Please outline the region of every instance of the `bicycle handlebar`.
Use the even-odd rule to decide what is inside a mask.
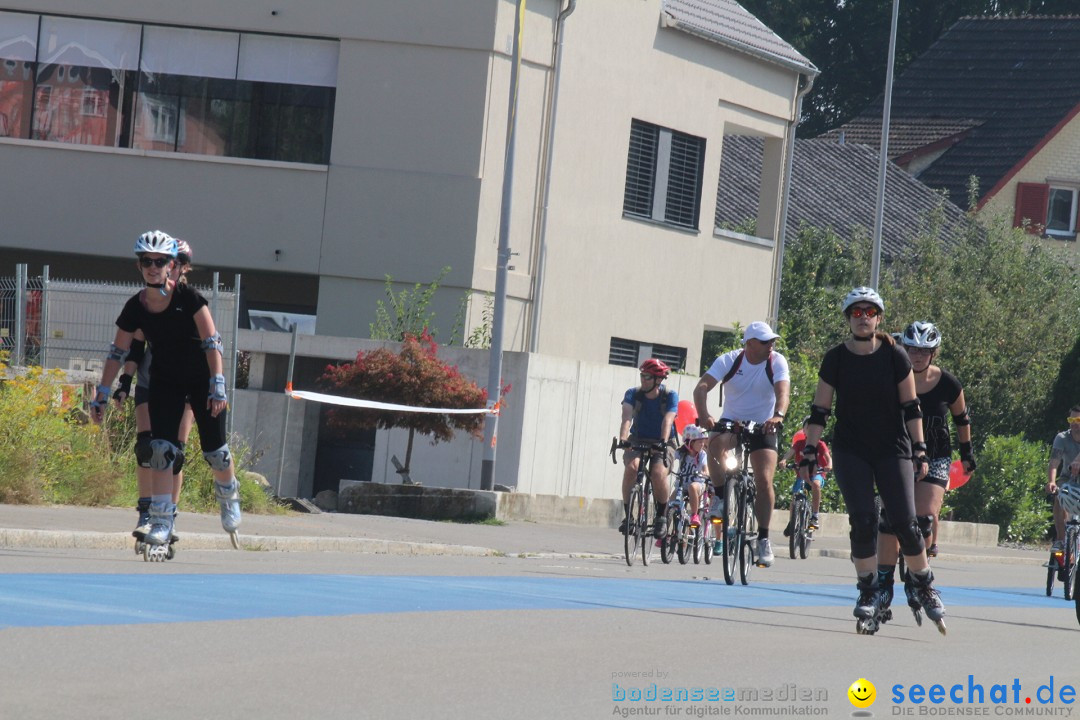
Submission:
[[[611,457],[613,464],[617,464],[615,453],[617,449],[631,449],[644,455],[647,453],[651,455],[655,451],[661,452],[664,466],[669,467],[668,453],[666,451],[668,445],[663,442],[633,441],[626,441],[620,442],[617,437],[613,437],[611,447],[609,453]]]

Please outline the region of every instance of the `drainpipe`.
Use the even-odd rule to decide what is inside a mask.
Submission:
[[[531,318],[528,352],[537,352],[546,266],[547,250],[546,236],[553,157],[556,113],[558,100],[558,89],[561,75],[562,57],[564,46],[564,24],[566,19],[576,8],[577,0],[569,0],[566,9],[560,12],[557,19],[553,55],[553,79],[549,92],[547,108],[544,167],[542,189],[542,207],[537,235],[538,243],[537,262],[533,288],[533,304]]]
[[[801,108],[803,99],[810,91],[814,85],[815,75],[801,75],[800,78],[806,78],[806,85],[797,93],[795,114],[790,124],[787,143],[784,173],[784,187],[781,200],[779,224],[777,235],[777,250],[775,263],[774,288],[770,317],[772,327],[776,328],[778,324],[781,286],[782,280],[788,211],[796,130],[801,114]]]

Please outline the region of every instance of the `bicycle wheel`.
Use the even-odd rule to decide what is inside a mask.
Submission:
[[[723,490],[725,499],[722,522],[720,529],[722,534],[723,567],[725,582],[729,585],[734,584],[736,576],[736,568],[738,561],[738,529],[736,525],[738,519],[737,500],[738,494],[735,489],[735,481],[729,477]]]
[[[676,552],[676,547],[679,541],[680,529],[679,517],[681,513],[677,514],[675,509],[669,505],[666,514],[668,521],[668,534],[662,539],[661,550],[661,559],[664,564],[670,564],[675,556]]]
[[[693,541],[693,534],[687,522],[680,530],[677,552],[680,565],[685,565],[689,562],[692,551],[691,544]]]
[[[1057,573],[1057,569],[1049,565],[1047,569],[1046,592],[1046,596],[1052,596],[1054,584]]]
[[[692,554],[694,564],[700,564],[702,557],[703,549],[702,540],[703,542],[702,528],[700,524],[698,526],[692,529],[690,533],[692,545]]]
[[[740,524],[740,551],[739,555],[740,581],[742,585],[748,585],[751,571],[755,562],[755,546],[757,535],[757,522],[754,513],[754,495],[752,491],[746,492],[744,501],[741,507],[742,520]],[[752,480],[746,480],[747,487],[751,487]]]
[[[702,539],[703,555],[705,564],[711,564],[714,552],[713,543],[714,538],[713,533],[713,528],[717,526],[707,519],[700,529]]]
[[[1074,572],[1074,576],[1073,579],[1074,583],[1073,598],[1075,606],[1075,610],[1078,623],[1080,623],[1080,578],[1077,577],[1077,573]]]
[[[1064,573],[1062,578],[1062,582],[1065,600],[1071,600],[1073,595],[1073,578],[1076,568],[1077,554],[1077,550],[1076,546],[1077,542],[1078,532],[1075,527],[1068,527],[1064,559]]]
[[[655,512],[654,504],[650,501],[651,497],[651,493],[647,486],[643,496],[641,511],[642,511],[640,526],[641,537],[640,542],[642,565],[648,566],[652,555],[653,549],[656,545],[656,540],[653,536],[653,524],[655,521],[654,511]]]
[[[629,567],[634,565],[640,539],[639,517],[642,498],[642,487],[638,485],[632,489],[630,498],[628,515],[624,532],[624,545],[625,559]]]
[[[793,499],[790,517],[789,548],[789,558],[796,559],[798,550],[800,543],[799,539],[802,527],[802,505],[805,501],[801,496],[797,496]]]
[[[799,553],[800,559],[806,559],[808,555],[809,546],[812,541],[812,532],[810,529],[810,507],[808,502],[804,498],[802,511],[802,516],[803,520],[799,543]]]

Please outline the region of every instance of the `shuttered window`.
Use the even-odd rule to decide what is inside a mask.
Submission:
[[[1050,187],[1048,198],[1046,218],[1046,233],[1057,238],[1075,238],[1076,230],[1077,192],[1076,188]]]
[[[630,367],[637,367],[647,358],[654,357],[664,362],[674,371],[680,371],[684,369],[686,360],[686,349],[672,346],[645,343],[637,341],[612,337],[609,352],[609,364]]]
[[[609,364],[621,366],[634,367],[638,367],[638,349],[639,343],[629,340],[612,337],[609,352]]]
[[[1018,183],[1014,214],[1014,227],[1020,227],[1024,226],[1025,219],[1028,223],[1027,232],[1035,234],[1041,234],[1046,224],[1046,216],[1049,198],[1049,185],[1040,183]]]
[[[623,210],[625,216],[646,219],[684,228],[698,229],[705,144],[704,139],[634,119],[631,126]]]

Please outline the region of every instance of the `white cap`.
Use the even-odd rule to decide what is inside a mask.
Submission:
[[[779,337],[771,328],[767,323],[760,321],[749,323],[744,332],[743,339],[743,343],[750,339],[755,339],[764,342],[770,341]]]

